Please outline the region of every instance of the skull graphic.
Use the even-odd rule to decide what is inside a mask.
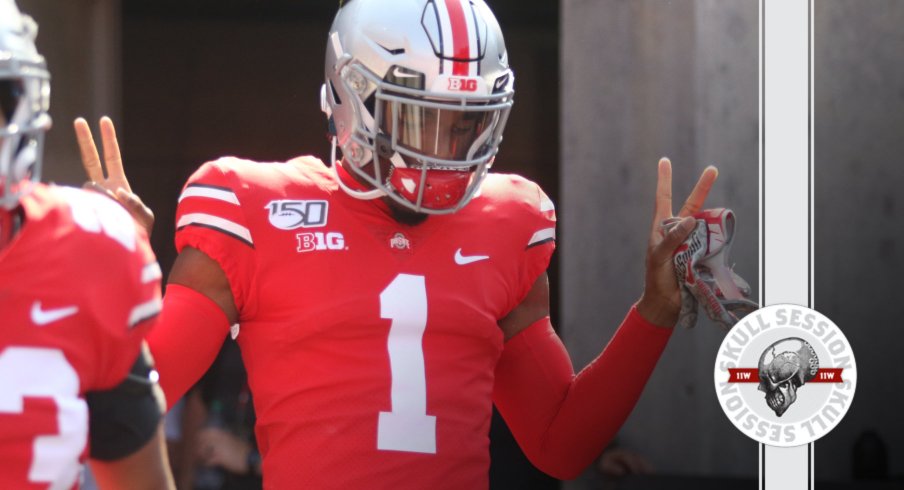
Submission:
[[[815,351],[809,343],[800,338],[790,337],[776,342],[769,346],[762,354],[759,361],[759,375],[760,383],[758,389],[766,393],[765,398],[768,405],[780,418],[797,398],[796,391],[815,376],[819,368],[819,361]]]

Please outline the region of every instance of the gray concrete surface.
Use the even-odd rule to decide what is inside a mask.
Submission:
[[[641,263],[657,156],[671,155],[676,167],[676,197],[686,193],[703,164],[716,163],[723,172],[710,204],[734,207],[741,223],[736,252],[737,270],[756,285],[757,255],[757,1],[563,1],[562,55],[562,240],[564,337],[578,367],[591,360],[641,289]],[[814,4],[815,307],[840,324],[855,349],[860,372],[857,396],[843,423],[816,444],[816,480],[843,481],[853,478],[852,453],[859,435],[874,429],[887,446],[889,474],[899,479],[904,472],[904,426],[897,420],[904,409],[903,383],[898,379],[903,307],[897,296],[904,267],[901,251],[904,229],[900,218],[904,169],[899,162],[904,146],[904,4],[895,0],[823,0]],[[711,359],[721,335],[708,324],[696,331],[676,333],[635,412],[622,431],[622,442],[648,456],[661,473],[752,476],[756,469],[755,446],[731,429],[712,396]]]
[[[17,0],[20,10],[36,19],[40,25],[37,40],[38,50],[45,56],[52,76],[50,113],[53,118],[53,129],[48,133],[45,150],[44,180],[79,185],[85,180],[71,123],[78,116],[86,117],[97,133],[97,121],[101,115],[109,115],[118,121],[120,112],[121,86],[120,15],[120,0]]]
[[[904,426],[899,419],[904,411],[904,382],[900,381],[904,307],[901,297],[901,279],[904,275],[904,166],[900,163],[904,148],[904,29],[904,3],[896,0],[828,0],[815,2],[815,200],[815,306],[841,326],[855,351],[859,375],[856,396],[846,417],[832,433],[816,443],[816,469],[818,478],[851,478],[851,450],[859,434],[874,429],[887,444],[890,473],[904,479]]]
[[[758,14],[756,1],[683,0],[597,1],[562,1],[561,199],[559,203],[563,336],[577,368],[584,366],[600,351],[642,289],[643,259],[651,221],[657,162],[662,155],[673,159],[675,204],[677,211],[704,166],[714,164],[720,168],[720,178],[707,203],[709,207],[731,207],[740,222],[733,255],[737,271],[757,289],[758,157]],[[702,321],[694,331],[676,331],[639,404],[620,433],[620,443],[645,455],[660,473],[755,476],[757,467],[756,444],[737,432],[722,413],[713,393],[713,362],[723,333],[707,321]]]

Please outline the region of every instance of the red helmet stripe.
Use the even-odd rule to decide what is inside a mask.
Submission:
[[[453,56],[459,60],[470,59],[470,42],[468,32],[468,25],[464,10],[461,4],[461,0],[445,0],[445,4],[449,17],[452,29],[453,47]],[[453,75],[462,76],[469,76],[469,62],[455,61],[453,64]]]

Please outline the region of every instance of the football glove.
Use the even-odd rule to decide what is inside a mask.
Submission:
[[[758,304],[750,300],[750,288],[747,282],[735,273],[729,263],[730,250],[735,228],[735,217],[731,210],[723,208],[703,210],[694,216],[698,222],[688,238],[674,251],[673,260],[681,295],[681,308],[678,324],[687,328],[695,327],[699,307],[702,306],[708,317],[727,331],[743,317],[759,308]],[[676,225],[680,218],[675,217],[663,220],[662,227],[666,232]]]

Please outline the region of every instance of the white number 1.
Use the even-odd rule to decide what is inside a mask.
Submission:
[[[427,321],[427,299],[424,275],[399,274],[380,295],[381,317],[392,321],[387,343],[391,372],[391,412],[379,412],[377,449],[436,454],[436,417],[426,413],[426,386],[425,365],[422,341]]]

